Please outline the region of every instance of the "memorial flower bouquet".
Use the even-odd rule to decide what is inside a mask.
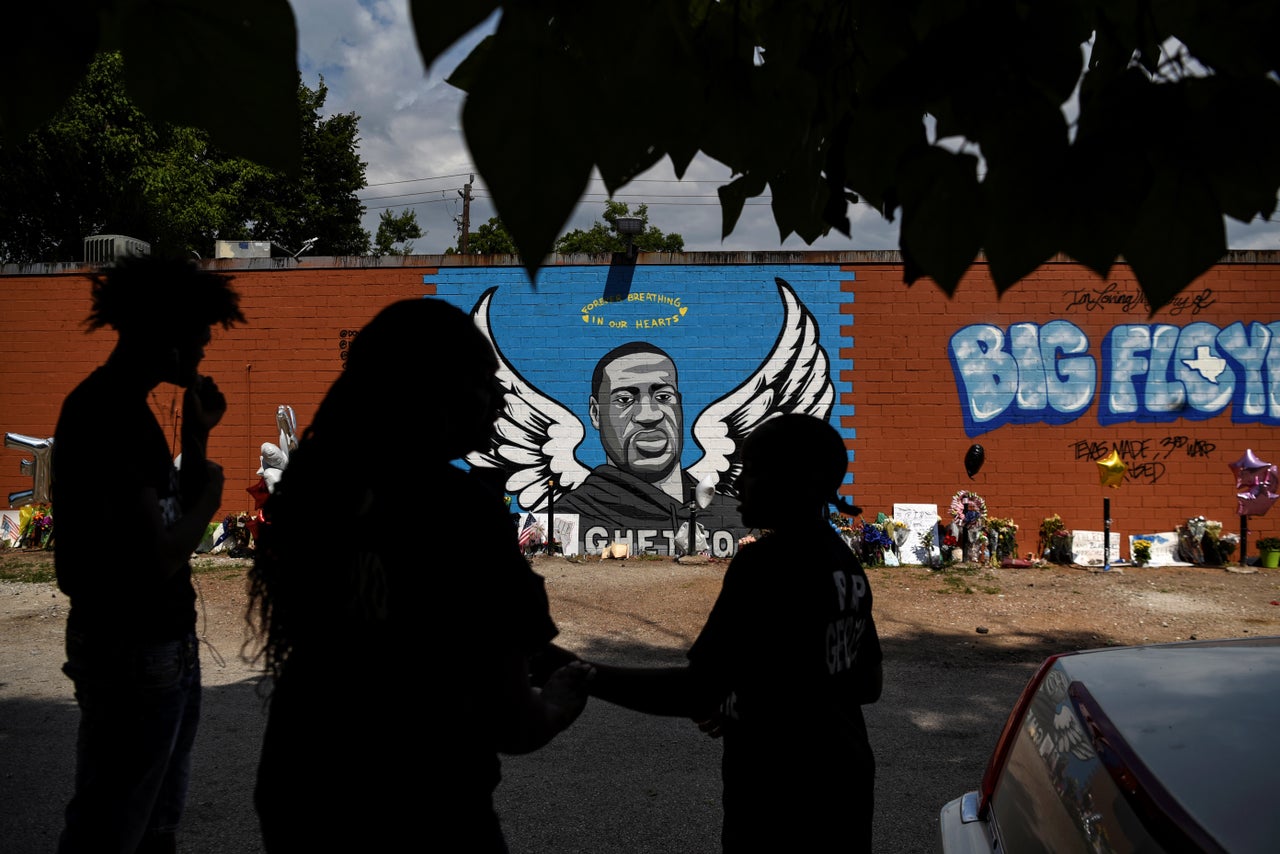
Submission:
[[[861,555],[861,523],[856,521],[851,517],[838,512],[832,512],[827,519],[850,549]]]
[[[952,496],[950,504],[950,511],[953,522],[959,527],[968,528],[984,524],[987,517],[987,506],[985,500],[978,494],[969,490],[960,490]]]
[[[905,545],[909,533],[909,529],[907,523],[890,517],[885,517],[877,521],[877,525],[891,541],[895,549]]]
[[[947,565],[951,559],[950,549],[954,547],[956,540],[946,529],[936,524],[920,534],[920,541],[931,565]],[[942,533],[941,538],[935,543],[935,532]]]
[[[223,535],[214,546],[224,541],[230,541],[227,549],[228,556],[235,558],[248,557],[251,553],[252,533],[249,514],[231,514],[223,518]]]
[[[1066,530],[1065,524],[1057,513],[1044,519],[1040,525],[1038,546],[1040,555],[1051,562],[1061,564],[1069,564],[1072,560],[1072,534]]]
[[[857,526],[852,518],[839,512],[832,512],[829,517],[829,521],[836,531],[846,538],[857,534]]]
[[[1234,534],[1223,534],[1223,526],[1220,521],[1208,520],[1201,515],[1188,519],[1184,525],[1180,525],[1175,529],[1178,536],[1178,557],[1188,562],[1207,565],[1222,565],[1228,561],[1238,545],[1239,537]]]
[[[1133,542],[1132,547],[1134,562],[1140,565],[1144,565],[1150,562],[1151,558],[1151,554],[1152,542],[1144,539],[1138,539]]]
[[[920,534],[920,542],[925,552],[931,554],[935,545],[934,540],[934,531],[937,528],[932,528],[925,531]]]
[[[986,543],[987,506],[985,500],[977,493],[963,489],[956,492],[952,497],[949,507],[954,527],[967,561],[980,560],[979,554],[984,551]]]
[[[53,534],[53,518],[51,509],[48,504],[25,505],[19,512],[19,526],[20,532],[18,540],[19,546],[31,549],[43,549],[48,548]]]
[[[942,565],[947,566],[952,564],[963,558],[957,537],[948,529],[944,529],[941,540],[940,552]]]
[[[1017,557],[1018,551],[1016,537],[1018,526],[1011,518],[1005,518],[989,517],[988,526],[994,541],[992,557],[998,560],[1006,558]]]
[[[879,524],[863,524],[861,531],[861,539],[863,562],[869,566],[884,566],[884,551],[894,547],[893,541]]]

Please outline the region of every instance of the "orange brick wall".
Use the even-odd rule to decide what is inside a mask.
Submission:
[[[1114,283],[1117,295],[1138,294],[1131,272],[1120,266],[1104,281],[1069,261],[1050,263],[999,297],[983,265],[977,266],[950,299],[928,280],[905,287],[900,263],[883,253],[792,253],[787,262],[840,263],[846,325],[826,342],[842,378],[853,385],[843,401],[854,408],[841,425],[851,430],[853,485],[847,490],[872,518],[899,503],[936,503],[944,517],[952,493],[964,487],[983,494],[992,515],[1015,519],[1021,552],[1033,550],[1040,520],[1057,512],[1070,529],[1102,530],[1104,497],[1111,500],[1112,531],[1122,534],[1168,531],[1192,515],[1221,520],[1228,532],[1240,529],[1230,464],[1250,448],[1267,462],[1280,462],[1280,434],[1272,424],[1233,422],[1232,407],[1206,421],[1179,417],[1162,423],[1100,424],[1096,400],[1082,416],[1065,424],[1008,424],[974,437],[967,435],[947,346],[954,332],[972,324],[993,324],[1006,332],[1012,323],[1068,320],[1088,335],[1094,357],[1109,330],[1121,324],[1274,323],[1280,320],[1280,256],[1217,265],[1186,290],[1180,302],[1149,317],[1145,306],[1097,300]],[[302,431],[341,365],[343,331],[357,329],[388,302],[432,293],[428,280],[446,260],[433,256],[387,266],[343,266],[353,259],[309,259],[300,267],[285,269],[273,265],[232,270],[249,324],[229,331],[216,330],[203,367],[228,396],[229,413],[212,438],[210,453],[229,473],[222,514],[253,508],[245,489],[255,483],[261,443],[277,440],[276,406],[290,404]],[[108,354],[115,338],[109,330],[87,335],[80,324],[88,312],[88,283],[80,269],[58,268],[38,274],[5,272],[0,327],[7,355],[0,368],[0,430],[40,437],[51,436],[62,397]],[[1131,471],[1119,490],[1101,487],[1096,459],[1118,448]],[[0,452],[0,495],[32,488],[31,479],[19,473],[20,451]],[[173,387],[161,386],[152,399],[162,424],[175,436],[179,398]],[[730,255],[642,256],[641,263],[732,264]],[[1248,521],[1251,537],[1280,533],[1280,509]],[[971,481],[962,464],[967,449],[975,442],[985,448],[986,464]],[[120,448],[121,465],[128,465],[129,448]]]
[[[1280,265],[1223,264],[1213,268],[1183,292],[1179,303],[1149,316],[1147,307],[1094,301],[1091,310],[1078,302],[1116,284],[1117,294],[1134,296],[1138,289],[1130,271],[1122,266],[1104,281],[1075,264],[1053,262],[998,297],[984,265],[977,265],[950,300],[928,280],[905,288],[900,265],[847,265],[855,279],[844,286],[851,294],[848,356],[852,359],[855,493],[860,506],[889,512],[895,502],[937,503],[944,518],[953,492],[967,488],[982,494],[992,516],[1011,517],[1020,527],[1018,540],[1022,553],[1035,549],[1040,520],[1057,512],[1070,529],[1103,530],[1103,499],[1109,497],[1113,532],[1122,534],[1123,554],[1128,555],[1127,535],[1168,531],[1196,514],[1224,523],[1224,532],[1239,532],[1233,475],[1228,466],[1250,448],[1264,461],[1280,463],[1280,433],[1273,425],[1233,423],[1230,410],[1205,421],[1178,419],[1162,423],[1099,424],[1096,399],[1082,417],[1065,424],[1010,424],[971,438],[967,436],[947,346],[954,331],[970,324],[990,323],[1006,331],[1011,323],[1067,319],[1087,333],[1095,357],[1108,330],[1119,324],[1166,323],[1182,327],[1199,320],[1225,327],[1237,321],[1269,324],[1280,319]],[[1129,470],[1120,488],[1102,488],[1096,460],[1117,447]],[[1280,507],[1266,516],[1249,518],[1249,537],[1280,533]],[[962,460],[974,442],[984,447],[986,463],[971,481]]]
[[[357,330],[384,306],[398,299],[419,297],[431,291],[422,281],[429,267],[384,269],[278,269],[231,271],[248,323],[228,330],[216,328],[200,371],[214,378],[228,401],[228,413],[210,438],[209,457],[223,465],[227,478],[221,515],[253,509],[252,499],[244,490],[255,483],[262,442],[277,442],[276,407],[284,403],[294,408],[300,434],[342,365],[343,330]],[[89,281],[84,275],[0,276],[5,308],[0,313],[0,339],[6,342],[7,357],[0,366],[0,430],[41,438],[52,436],[63,396],[108,356],[116,337],[109,328],[86,334],[82,322],[89,312]],[[152,393],[153,408],[173,443],[181,410],[180,389],[162,384]],[[32,488],[32,478],[20,475],[21,451],[10,449],[0,452],[0,496]],[[121,465],[128,465],[130,448],[119,448]]]

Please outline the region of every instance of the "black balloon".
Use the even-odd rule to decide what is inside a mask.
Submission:
[[[968,450],[964,459],[964,464],[967,473],[971,480],[976,473],[980,470],[985,460],[985,452],[982,446],[978,444],[974,444]]]

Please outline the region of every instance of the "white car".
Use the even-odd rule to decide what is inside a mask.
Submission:
[[[1043,663],[1022,692],[998,740],[978,790],[951,801],[940,810],[940,850],[946,854],[1072,852],[1214,852],[1273,854],[1280,851],[1280,813],[1274,792],[1280,791],[1280,636],[1107,648],[1051,656]]]

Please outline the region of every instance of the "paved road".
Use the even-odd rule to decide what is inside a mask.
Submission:
[[[512,854],[637,854],[719,852],[719,743],[704,737],[691,722],[647,717],[601,703],[590,705],[575,727],[537,754],[506,759],[499,805],[509,832]],[[878,764],[875,851],[885,854],[915,854],[936,851],[935,820],[942,803],[976,786],[1001,725],[1042,653],[1028,653],[1028,662],[973,663],[914,661],[898,640],[886,642],[886,688],[881,702],[866,710]]]
[[[513,854],[717,852],[720,816],[718,770],[720,746],[683,720],[648,718],[603,703],[592,703],[572,730],[535,755],[507,758],[498,800]],[[968,661],[962,650],[930,659],[919,654],[925,645],[900,636],[886,641],[886,690],[881,702],[867,711],[879,765],[875,851],[903,854],[934,851],[934,825],[940,804],[975,785],[1006,713],[1041,652],[1007,653],[999,660]],[[8,854],[42,854],[53,850],[71,780],[74,732],[77,716],[67,680],[49,662],[59,660],[63,620],[41,600],[24,619],[41,621],[18,634],[11,623],[0,634],[0,850]],[[205,712],[196,752],[191,801],[180,844],[186,854],[256,854],[261,851],[250,797],[263,716],[251,669],[238,662],[229,645],[219,651],[228,664],[220,669],[210,652],[205,654]]]

